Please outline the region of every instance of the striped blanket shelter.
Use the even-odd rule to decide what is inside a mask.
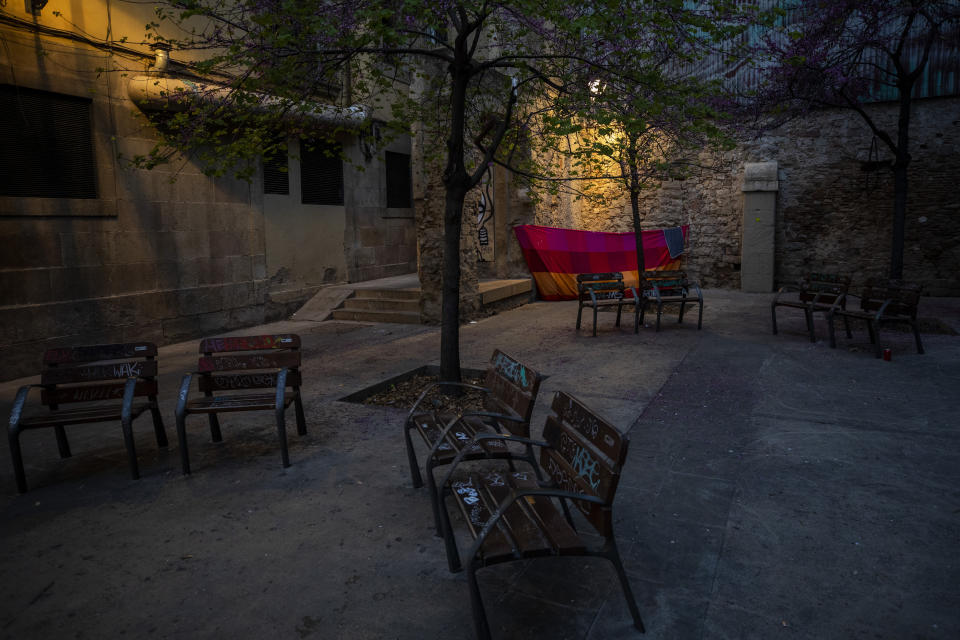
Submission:
[[[622,272],[626,286],[637,286],[638,277],[635,236],[632,232],[624,233],[594,232],[521,224],[514,229],[529,269],[536,282],[539,298],[545,300],[565,300],[577,298],[576,276],[580,273]],[[646,270],[668,270],[681,268],[681,256],[671,258],[663,229],[642,231],[642,237]],[[689,225],[680,228],[686,242]]]

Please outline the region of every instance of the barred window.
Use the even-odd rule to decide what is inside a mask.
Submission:
[[[263,159],[264,171],[264,194],[289,195],[289,176],[288,157],[285,146],[282,144],[280,149],[276,150],[272,153],[266,154]]]

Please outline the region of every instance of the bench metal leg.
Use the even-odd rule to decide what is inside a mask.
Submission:
[[[827,315],[827,320],[829,339],[829,343],[831,348],[836,348],[834,315],[831,311]],[[844,322],[847,323],[847,319],[844,315]]]
[[[597,318],[598,308],[597,306],[593,306],[593,337],[597,337]]]
[[[698,330],[702,330],[702,323],[703,305],[702,300],[698,305],[699,309],[698,310]]]
[[[25,493],[27,489],[21,449],[19,441],[20,432],[18,428],[11,426],[8,436],[12,462],[18,491],[20,493]]]
[[[294,390],[295,395],[294,398],[294,405],[297,424],[297,431],[298,435],[305,435],[307,431],[306,426],[301,394],[300,393],[300,388],[296,387]]]
[[[490,640],[491,637],[488,623],[476,578],[476,568],[472,562],[467,568],[467,580],[470,592],[471,606],[476,634],[478,640]]]
[[[156,439],[158,446],[164,448],[168,447],[168,442],[161,414],[157,406],[152,406],[150,409],[152,417]],[[152,402],[156,403],[156,398],[154,397],[149,398]]]
[[[440,502],[439,506],[441,527],[448,564],[448,568],[451,573],[456,573],[461,571],[462,567],[448,511],[442,495],[440,497]]]
[[[215,412],[209,412],[208,417],[209,425],[212,442],[222,442],[222,434],[218,417]]]
[[[807,329],[812,343],[815,343],[816,341],[813,316],[813,312],[809,309],[804,309],[804,312]]]
[[[132,479],[139,479],[139,473],[137,461],[135,445],[132,428],[132,420],[123,420],[121,423],[126,449],[127,449],[129,465]]]
[[[635,318],[634,325],[634,333],[638,335],[640,322],[641,312],[641,306],[639,302],[635,301],[634,307],[635,305],[634,314]]]
[[[578,307],[578,312],[577,317],[576,328],[578,331],[581,327],[581,321],[583,305],[581,303]]]
[[[414,488],[419,488],[423,486],[423,481],[420,472],[418,463],[410,434],[413,425],[408,422],[404,426],[404,436],[411,477],[411,481]]]
[[[435,529],[435,534],[438,538],[443,535],[440,519],[440,506],[438,503],[437,486],[433,471],[435,464],[434,458],[430,456],[425,464],[425,471],[427,487],[431,502],[431,506],[433,514]]]
[[[680,306],[678,317],[678,323],[682,323],[685,309],[686,301],[681,301]]]
[[[657,306],[656,332],[659,332],[663,305],[662,303],[658,303]]]
[[[918,323],[916,320],[912,320],[911,323],[915,339],[918,354],[924,354],[924,350],[921,341]]]
[[[68,458],[72,456],[65,430],[64,425],[56,425],[54,429],[58,446],[59,454],[61,458]]]
[[[771,305],[772,323],[772,331],[773,335],[777,335],[778,333],[777,321],[776,312],[776,305]]]
[[[185,427],[185,414],[178,414],[176,417],[176,424],[181,461],[183,475],[188,475],[191,473],[189,459],[188,448]]]
[[[613,538],[608,538],[603,555],[613,564],[617,573],[630,612],[633,619],[635,628],[643,634],[645,630],[642,619],[620,557],[617,547]]]
[[[879,359],[882,357],[882,350],[879,338],[879,325],[873,320],[868,320],[868,329],[870,336],[871,342],[874,346],[875,350],[875,357]]]
[[[622,308],[622,301],[621,303],[617,305],[617,313],[615,326],[620,327]]]
[[[285,425],[285,412],[283,407],[276,409],[277,427],[282,459],[282,465],[285,469],[290,466],[288,447]]]

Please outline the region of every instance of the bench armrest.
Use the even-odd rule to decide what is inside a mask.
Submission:
[[[277,386],[276,391],[276,404],[275,408],[279,418],[281,417],[285,408],[286,381],[290,370],[289,368],[284,368],[279,371],[277,375],[276,382]]]
[[[461,422],[463,418],[476,416],[485,417],[493,417],[500,419],[521,423],[525,422],[523,419],[515,416],[490,412],[465,412],[458,415],[445,425],[440,434],[432,445],[429,455],[432,456],[437,452],[439,448],[445,441],[447,436],[456,425]]]
[[[190,386],[194,373],[192,372],[187,372],[182,379],[178,395],[178,401],[175,413],[178,419],[185,415]]]
[[[428,384],[423,390],[409,411],[406,419],[405,424],[409,424],[415,414],[416,410],[431,389],[440,386],[453,386],[478,390],[488,394],[490,393],[490,389],[483,387],[467,383],[457,382],[434,382]]]
[[[22,413],[30,390],[34,388],[43,388],[42,384],[28,384],[20,387],[15,397],[9,420],[9,429],[15,430],[22,417]]]
[[[442,481],[437,485],[438,497],[441,502],[443,499],[443,490],[449,483],[458,466],[469,451],[472,445],[484,440],[498,440],[516,442],[533,446],[549,448],[551,445],[544,441],[539,441],[519,436],[495,433],[477,434],[472,440],[470,444],[462,449],[450,464],[447,472],[444,476]]]
[[[124,391],[121,408],[121,421],[124,423],[128,423],[132,418],[132,407],[136,384],[139,378],[131,377],[126,380],[124,387]]]

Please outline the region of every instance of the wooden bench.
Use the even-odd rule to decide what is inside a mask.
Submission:
[[[524,460],[536,469],[536,462],[532,448],[528,443],[520,450],[511,449],[501,440],[474,443],[472,439],[479,434],[499,433],[529,438],[529,424],[542,378],[538,372],[499,350],[495,350],[487,368],[483,387],[465,383],[439,382],[426,386],[410,410],[404,424],[404,434],[412,482],[415,489],[424,485],[410,433],[415,430],[430,449],[426,459],[425,469],[437,535],[440,535],[439,508],[436,497],[436,483],[433,471],[435,467],[448,464],[459,456],[461,460],[495,459]],[[425,407],[425,398],[435,387],[476,389],[484,393],[484,411],[457,414],[435,411]]]
[[[836,301],[842,309],[850,284],[850,276],[831,273],[809,273],[796,284],[780,287],[771,303],[773,335],[778,334],[777,317],[777,307],[784,307],[802,310],[811,342],[816,342],[813,318],[814,313],[828,313]]]
[[[858,308],[845,308],[837,300],[828,312],[827,316],[831,348],[836,348],[834,318],[839,316],[844,319],[846,333],[848,338],[852,338],[849,322],[851,318],[866,321],[871,343],[875,345],[875,355],[878,359],[883,355],[879,339],[879,329],[882,324],[897,323],[905,323],[910,325],[913,331],[918,354],[924,353],[918,326],[917,313],[922,287],[916,284],[895,280],[873,280],[867,284],[859,295],[848,294],[848,298],[859,301]]]
[[[539,482],[527,472],[492,469],[462,476],[453,463],[442,486],[443,496],[452,495],[465,521],[472,543],[466,555],[466,570],[477,637],[484,640],[491,637],[476,577],[477,570],[495,564],[528,558],[575,555],[604,557],[614,565],[636,629],[643,632],[644,627],[619,554],[614,536],[612,506],[628,447],[628,438],[573,397],[559,391],[553,399],[552,408],[555,415],[547,418],[543,433],[543,442],[532,443],[540,450],[540,466],[548,477],[548,482]],[[452,571],[461,570],[460,559],[445,502],[441,502],[441,515],[449,566]],[[588,544],[575,528],[568,501],[580,512],[587,524],[604,538],[600,546]],[[514,436],[479,435],[477,441],[500,439],[519,440]],[[530,440],[518,439],[529,445]]]
[[[619,327],[623,305],[635,305],[635,334],[639,330],[639,310],[640,306],[636,304],[639,300],[636,288],[624,286],[622,272],[613,273],[585,273],[577,275],[578,299],[579,299],[576,329],[579,330],[581,326],[582,311],[585,306],[593,308],[593,336],[597,336],[597,312],[600,307],[616,306],[617,312],[615,326]],[[626,298],[625,293],[628,289],[632,294],[632,298]]]
[[[301,363],[300,338],[294,334],[242,336],[203,339],[198,350],[203,354],[199,359],[197,372],[185,374],[181,384],[176,412],[177,428],[183,474],[190,474],[190,468],[185,423],[189,414],[207,414],[213,442],[223,441],[218,413],[248,411],[274,411],[280,446],[283,467],[290,466],[286,435],[285,412],[292,402],[295,406],[297,433],[301,435],[307,433],[300,391],[301,375],[299,368]],[[191,382],[194,375],[198,376],[198,388],[204,397],[189,398]],[[269,388],[269,392],[249,392]]]
[[[27,429],[54,428],[61,458],[71,457],[71,453],[64,426],[77,424],[120,421],[132,478],[140,478],[132,428],[133,421],[147,410],[151,411],[157,445],[165,448],[168,443],[157,401],[157,347],[148,341],[51,349],[44,353],[40,384],[27,385],[20,388],[15,399],[9,422],[9,442],[18,491],[27,492],[27,487],[19,437]],[[31,388],[42,388],[40,401],[48,410],[26,415],[24,411]],[[147,398],[139,402],[135,398]]]
[[[656,329],[659,333],[662,311],[665,304],[679,304],[679,314],[678,323],[682,323],[686,305],[698,305],[699,309],[698,322],[698,330],[702,329],[703,298],[699,285],[688,278],[686,273],[682,271],[645,271],[644,299],[639,318],[642,323],[648,302],[655,304],[657,313]]]

